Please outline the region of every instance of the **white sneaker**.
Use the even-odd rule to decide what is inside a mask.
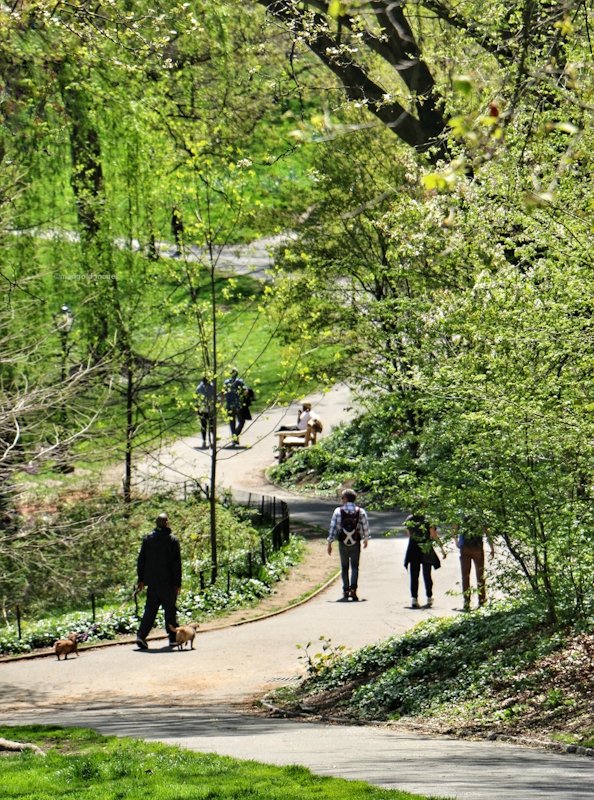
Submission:
[[[430,608],[431,607],[433,606],[433,598],[427,598],[426,607]]]
[[[412,598],[411,603],[411,607],[414,608],[418,608],[420,607],[417,598]]]

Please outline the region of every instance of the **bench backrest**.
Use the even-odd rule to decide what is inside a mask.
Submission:
[[[319,418],[313,416],[308,422],[306,432],[305,440],[306,447],[310,444],[316,444],[317,438],[318,433],[321,433],[323,429],[323,426]]]

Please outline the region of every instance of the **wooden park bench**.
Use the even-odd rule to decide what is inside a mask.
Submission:
[[[316,417],[309,418],[307,426],[304,430],[292,431],[277,431],[275,435],[278,437],[278,457],[279,463],[283,462],[291,452],[298,448],[305,448],[316,444],[318,434],[322,432],[323,426],[320,419]]]

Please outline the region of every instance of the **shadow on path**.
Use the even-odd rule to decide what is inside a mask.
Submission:
[[[70,726],[91,727],[105,734],[163,741],[196,750],[281,765],[299,763],[320,774],[367,781],[386,788],[396,788],[442,797],[446,795],[467,800],[591,800],[594,769],[590,759],[531,750],[495,742],[476,742],[392,732],[382,727],[341,726],[250,716],[232,708],[215,705],[186,709],[128,706],[124,702],[115,708],[51,712],[49,722]],[[43,722],[41,714],[30,715],[30,722]],[[27,714],[19,714],[18,724],[26,723]]]

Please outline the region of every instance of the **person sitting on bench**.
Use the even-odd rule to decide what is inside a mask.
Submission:
[[[304,402],[297,414],[297,424],[294,425],[280,426],[278,430],[281,431],[305,431],[307,428],[308,422],[312,416],[311,403]]]

